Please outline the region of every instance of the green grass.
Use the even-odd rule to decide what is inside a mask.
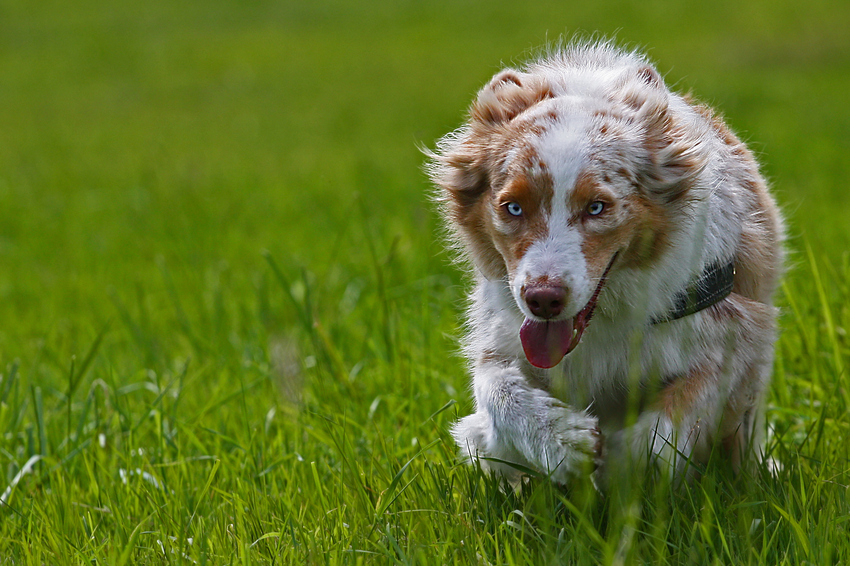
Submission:
[[[840,564],[850,562],[850,398],[848,206],[850,50],[846,38],[850,7],[846,2],[711,2],[702,7],[679,2],[501,3],[159,1],[142,3],[1,1],[0,16],[0,492],[12,485],[0,510],[0,564],[139,563],[249,564]],[[614,32],[622,42],[646,46],[670,82],[717,106],[760,155],[789,219],[790,270],[780,296],[783,328],[768,402],[769,450],[784,466],[775,476],[762,469],[735,478],[716,462],[687,490],[640,484],[618,505],[602,499],[585,483],[566,491],[536,480],[520,494],[504,493],[492,479],[458,463],[447,427],[472,408],[463,361],[456,355],[465,282],[442,249],[418,150],[457,125],[473,93],[496,69],[560,33]]]

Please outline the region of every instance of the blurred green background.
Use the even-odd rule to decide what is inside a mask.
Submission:
[[[179,292],[206,289],[224,273],[234,293],[246,292],[267,267],[259,252],[266,248],[281,260],[326,274],[334,263],[356,271],[366,258],[365,229],[386,247],[394,239],[412,278],[440,271],[456,277],[437,241],[437,221],[428,200],[419,145],[427,145],[460,123],[473,94],[497,69],[564,35],[599,33],[647,50],[670,84],[716,106],[758,154],[790,221],[791,248],[805,240],[837,261],[848,244],[848,179],[850,63],[850,3],[841,1],[781,2],[502,2],[160,1],[119,3],[93,0],[84,2],[20,1],[0,3],[0,322],[0,354],[14,357],[31,351],[31,342],[48,333],[96,328],[116,313],[110,297],[165,293],[160,266],[171,270]]]

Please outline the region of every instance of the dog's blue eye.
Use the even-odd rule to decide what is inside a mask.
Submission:
[[[522,216],[522,208],[518,203],[514,202],[510,202],[505,205],[507,210],[511,215],[516,216]]]
[[[587,213],[592,216],[596,216],[602,213],[605,208],[605,203],[599,201],[595,201],[588,205],[587,209]]]

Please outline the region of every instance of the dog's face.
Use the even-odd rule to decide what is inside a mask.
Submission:
[[[691,179],[699,169],[667,116],[668,95],[655,71],[647,68],[623,79],[624,88],[592,98],[553,93],[542,78],[510,71],[500,73],[480,92],[462,141],[441,157],[442,165],[433,169],[435,180],[446,191],[449,215],[478,269],[489,279],[506,279],[518,307],[526,318],[519,334],[528,360],[537,367],[552,367],[578,345],[608,276],[625,267],[638,268],[650,265],[667,244],[667,237]]]

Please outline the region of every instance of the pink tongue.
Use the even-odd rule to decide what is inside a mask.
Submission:
[[[574,320],[570,319],[556,321],[538,322],[527,318],[520,328],[520,337],[525,354],[529,362],[533,365],[540,368],[551,368],[558,364],[565,355],[577,345],[580,332],[574,337]]]

